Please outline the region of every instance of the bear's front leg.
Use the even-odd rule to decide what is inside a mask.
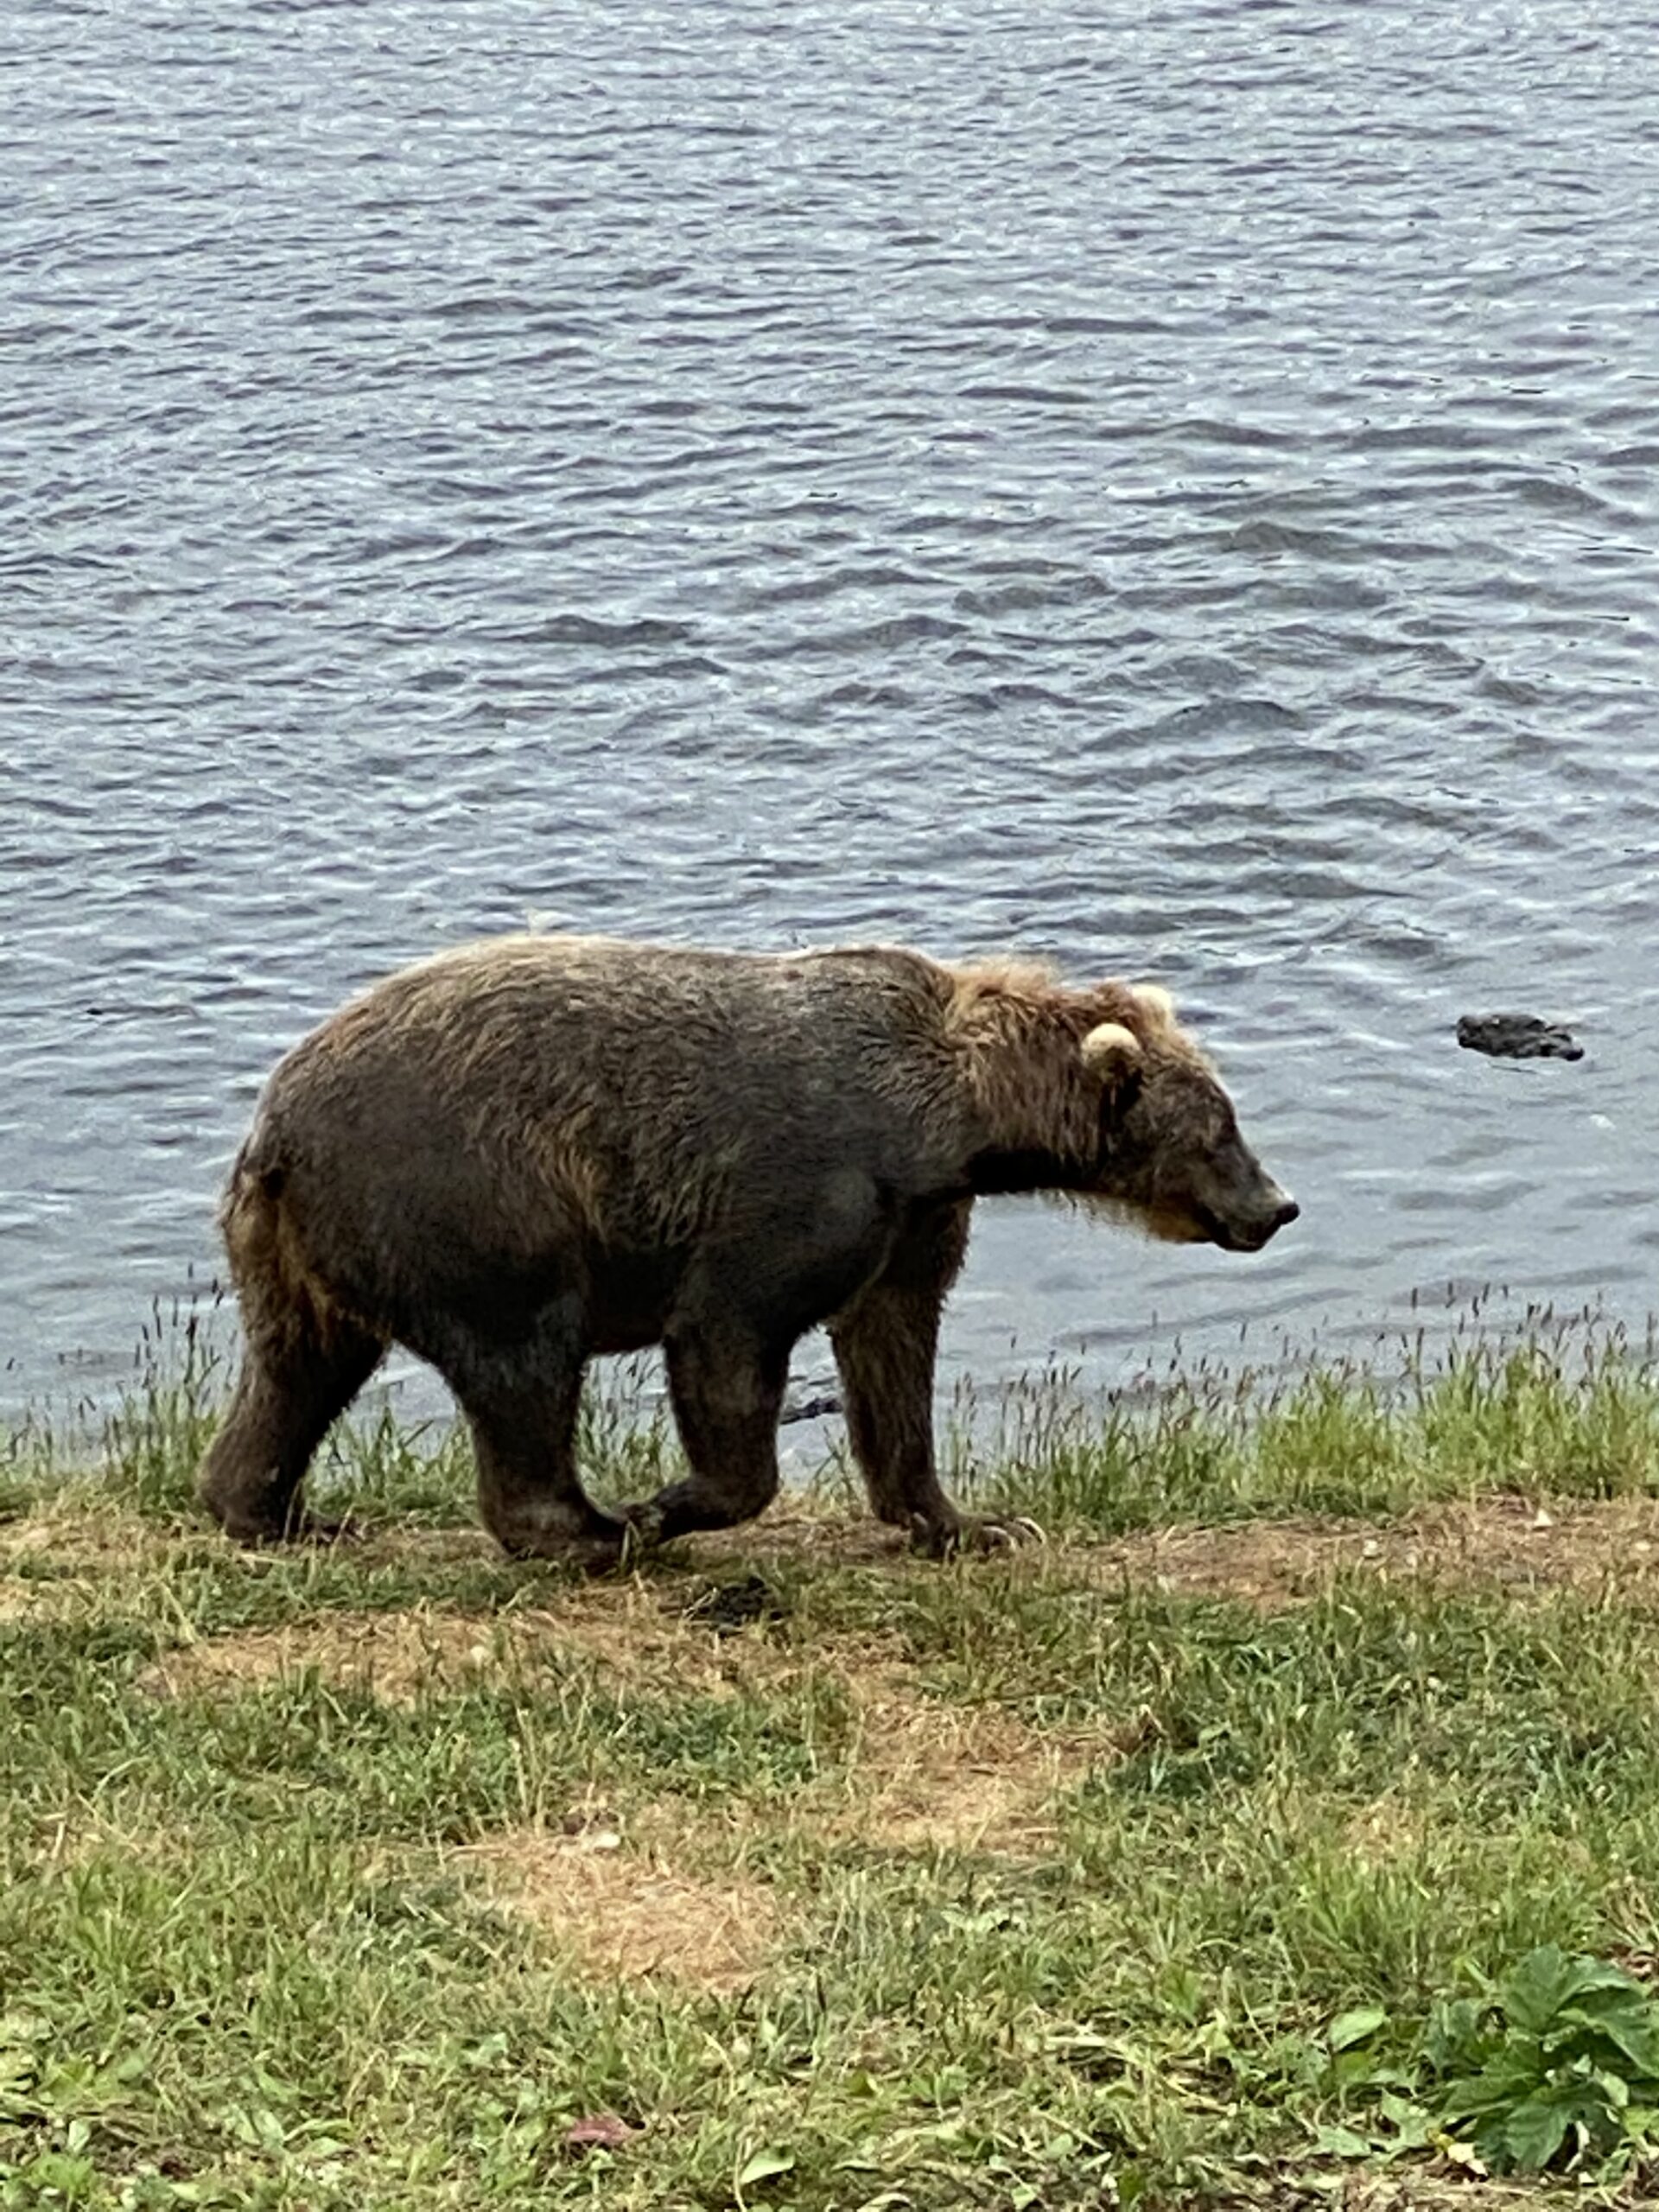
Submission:
[[[849,1438],[877,1518],[909,1531],[913,1548],[934,1558],[999,1549],[1041,1535],[1035,1524],[1021,1517],[963,1514],[938,1483],[935,1465],[933,1400],[937,1346],[944,1300],[965,1257],[971,1201],[948,1201],[918,1211],[898,1241],[880,1275],[830,1323],[830,1333],[842,1383]]]

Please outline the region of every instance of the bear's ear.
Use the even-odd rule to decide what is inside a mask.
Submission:
[[[1144,1057],[1141,1044],[1127,1027],[1110,1021],[1100,1024],[1087,1033],[1081,1041],[1080,1052],[1084,1068],[1109,1088],[1115,1088],[1141,1070]]]
[[[1173,1027],[1175,1017],[1174,1001],[1169,992],[1157,984],[1140,983],[1133,987],[1135,999],[1160,1027]]]

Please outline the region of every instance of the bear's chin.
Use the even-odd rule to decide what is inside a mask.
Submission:
[[[1175,1243],[1205,1243],[1215,1241],[1211,1228],[1193,1213],[1164,1205],[1143,1209],[1130,1209],[1130,1219],[1136,1219],[1146,1235],[1156,1241]]]
[[[1165,1204],[1146,1204],[1110,1194],[1087,1191],[1055,1192],[1051,1195],[1059,1203],[1078,1205],[1089,1212],[1137,1232],[1150,1240],[1174,1243],[1215,1242],[1212,1229],[1192,1212]]]

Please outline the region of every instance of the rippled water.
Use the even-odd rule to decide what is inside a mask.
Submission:
[[[150,1305],[212,1271],[214,1188],[270,1058],[364,978],[447,941],[537,919],[739,945],[892,937],[946,952],[1013,945],[1171,982],[1218,1054],[1265,1157],[1304,1202],[1305,1219],[1255,1262],[1144,1247],[1046,1208],[988,1208],[949,1335],[952,1361],[981,1375],[1079,1350],[1091,1375],[1256,1330],[1365,1332],[1449,1281],[1644,1313],[1655,1299],[1659,607],[1659,43],[1636,3],[1125,5],[1079,1],[663,6],[19,1],[0,60],[0,1395],[109,1387]],[[1571,1017],[1590,1048],[1580,1065],[1503,1066],[1456,1049],[1456,1015],[1510,1004]]]

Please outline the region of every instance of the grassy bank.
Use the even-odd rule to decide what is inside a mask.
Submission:
[[[473,1526],[464,1446],[386,1424],[338,1437],[326,1475],[369,1520],[358,1544],[283,1555],[235,1553],[194,1520],[188,1484],[218,1386],[194,1346],[117,1420],[95,1472],[67,1470],[38,1434],[17,1440],[0,1504],[0,2206],[315,2208],[948,2208],[1198,2203],[1471,2206],[1546,2200],[1557,2183],[1480,2171],[1573,2154],[1602,2193],[1651,2196],[1659,2048],[1648,1968],[1659,1946],[1659,1387],[1644,1351],[1539,1316],[1523,1340],[1272,1383],[1205,1369],[1090,1414],[1044,1385],[1015,1394],[957,1476],[1045,1523],[1046,1548],[943,1569],[909,1559],[849,1512],[841,1471],[746,1532],[683,1546],[624,1582],[502,1564]],[[663,1429],[599,1412],[587,1440],[601,1488],[637,1491],[671,1455]]]

